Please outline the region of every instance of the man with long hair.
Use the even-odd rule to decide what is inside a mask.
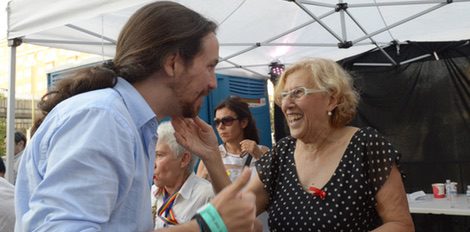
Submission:
[[[156,131],[159,121],[166,117],[179,118],[191,118],[196,116],[204,98],[212,89],[216,88],[215,67],[218,62],[218,42],[215,34],[216,24],[197,13],[177,3],[164,1],[158,1],[142,7],[129,19],[118,37],[115,56],[112,61],[97,67],[82,69],[70,77],[60,81],[55,89],[44,96],[40,104],[43,115],[34,126],[34,134],[24,151],[17,178],[16,199],[16,231],[152,231],[151,205],[149,197],[157,136]],[[237,229],[246,231],[253,221],[245,215],[252,213],[254,218],[253,196],[238,193],[248,179],[248,174],[245,179],[235,184],[212,201],[211,216],[219,216],[219,221],[231,231]],[[198,231],[200,226],[206,226],[200,217],[187,224],[173,228],[179,231]]]

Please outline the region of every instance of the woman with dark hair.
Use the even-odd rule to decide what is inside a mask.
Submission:
[[[236,179],[241,172],[244,165],[254,166],[254,162],[251,162],[252,159],[257,160],[265,153],[269,150],[266,146],[258,145],[259,139],[256,123],[250,111],[248,103],[244,102],[239,96],[232,96],[227,98],[215,108],[215,112],[214,125],[223,143],[218,146],[228,175],[232,181]],[[209,178],[207,171],[202,163],[198,166],[198,176]]]
[[[259,141],[259,137],[255,121],[250,111],[248,103],[244,102],[239,96],[230,96],[218,105],[215,109],[214,125],[223,143],[219,145],[219,149],[227,174],[232,182],[239,177],[244,166],[253,166],[253,175],[255,175],[254,160],[258,160],[261,156],[269,151],[267,147],[262,145],[258,145]],[[267,223],[267,214],[265,213],[258,217],[258,220],[256,221],[254,231],[269,231]],[[203,163],[199,163],[197,175],[204,178],[211,180]]]

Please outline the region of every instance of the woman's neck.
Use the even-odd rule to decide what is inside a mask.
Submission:
[[[322,150],[326,146],[333,141],[334,141],[333,137],[334,131],[334,129],[330,128],[327,130],[323,130],[322,132],[318,133],[314,136],[310,137],[312,138],[307,141],[301,140],[297,140],[299,148],[303,150],[304,151],[311,153],[317,153]]]
[[[235,154],[241,154],[242,151],[241,150],[240,142],[227,142],[225,143],[224,144],[225,149],[228,153]]]

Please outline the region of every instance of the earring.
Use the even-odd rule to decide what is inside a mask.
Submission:
[[[327,114],[329,115],[327,116],[332,116],[332,112],[330,111],[329,110]]]

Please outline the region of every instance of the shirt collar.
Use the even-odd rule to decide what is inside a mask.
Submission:
[[[184,183],[180,190],[179,191],[179,195],[185,199],[189,199],[194,188],[196,183],[195,178],[196,180],[196,176],[193,171],[191,173]]]
[[[118,76],[118,80],[114,88],[121,96],[123,100],[129,111],[129,113],[134,121],[135,125],[136,125],[140,128],[150,121],[156,119],[156,115],[152,110],[149,105],[142,96],[129,82],[122,78]]]

